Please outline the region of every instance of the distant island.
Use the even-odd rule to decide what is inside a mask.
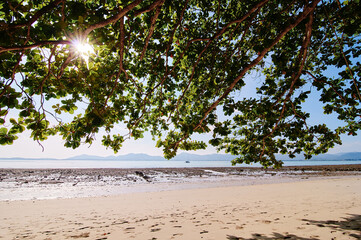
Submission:
[[[64,159],[48,158],[19,158],[15,157],[11,158],[0,158],[0,159],[5,160],[17,159],[26,160],[83,160],[106,161],[168,161],[161,156],[153,156],[146,154],[137,154],[133,153],[131,154],[122,155],[114,156],[110,156],[102,157],[104,156],[86,155],[80,155]],[[229,154],[212,154],[204,155],[185,153],[181,153],[169,161],[230,161],[236,157]],[[361,152],[345,152],[347,153],[330,154],[326,154],[315,156],[310,160],[328,161],[353,160],[361,160]],[[304,160],[303,155],[301,154],[292,159],[289,159],[289,157],[284,155],[277,155],[277,159],[281,160]]]

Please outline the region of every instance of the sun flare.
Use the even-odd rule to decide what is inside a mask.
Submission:
[[[90,56],[94,54],[96,54],[95,53],[94,49],[90,43],[89,45],[89,41],[74,40],[72,43],[76,53],[82,58],[83,58],[86,63],[88,69],[89,68],[89,64],[88,66]]]

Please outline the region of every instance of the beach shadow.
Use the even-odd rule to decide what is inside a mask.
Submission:
[[[334,230],[341,231],[350,230],[357,231],[357,233],[352,233],[348,236],[353,237],[357,239],[361,239],[361,215],[355,214],[349,214],[349,217],[342,218],[345,220],[337,221],[333,220],[321,221],[314,220],[302,219],[302,220],[307,222],[310,224],[315,225],[319,227],[326,227],[330,228]],[[345,232],[343,233],[346,235],[349,233]]]
[[[320,240],[317,238],[305,238],[292,234],[288,234],[286,235],[278,233],[273,233],[273,235],[271,236],[267,236],[260,234],[259,234],[255,233],[257,234],[252,234],[252,237],[250,238],[245,238],[228,235],[227,238],[229,240],[278,240],[282,239],[297,240]]]
[[[345,237],[351,237],[357,239],[361,239],[361,215],[355,214],[350,214],[349,216],[344,218],[338,221],[334,220],[320,221],[317,220],[301,219],[309,225],[314,225],[321,228],[325,228],[326,227],[331,229],[334,231],[342,231]],[[251,238],[245,238],[229,235],[227,237],[228,240],[274,240],[278,239],[303,240],[320,240],[317,238],[306,238],[302,237],[292,234],[286,234],[286,235],[278,233],[274,233],[270,236],[262,235],[264,234],[254,233]],[[346,231],[357,231],[352,233]]]

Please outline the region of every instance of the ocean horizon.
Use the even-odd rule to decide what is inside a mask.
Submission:
[[[215,160],[203,161],[192,160],[188,161],[175,161],[169,160],[157,161],[150,160],[144,161],[140,160],[132,161],[120,160],[122,161],[108,160],[69,160],[41,159],[18,159],[14,158],[12,159],[0,159],[0,168],[13,168],[17,169],[26,168],[36,169],[38,168],[42,169],[53,168],[179,168],[200,167],[262,167],[259,163],[247,164],[237,164],[233,166],[230,161],[220,161]],[[361,159],[349,159],[345,160],[283,160],[283,166],[306,166],[329,165],[338,165],[361,164]]]

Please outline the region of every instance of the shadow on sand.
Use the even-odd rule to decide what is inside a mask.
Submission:
[[[250,238],[245,238],[228,235],[227,238],[229,240],[277,240],[281,239],[302,240],[319,240],[316,238],[305,238],[291,234],[284,235],[279,233],[273,233],[273,235],[271,236],[267,236],[260,234],[252,234],[252,237]]]
[[[334,231],[342,231],[345,236],[357,239],[361,239],[361,215],[355,214],[350,214],[349,217],[343,218],[343,220],[335,221],[337,220],[317,221],[318,220],[301,219],[308,225],[314,225],[321,228],[325,228],[326,227],[331,229]],[[306,238],[291,234],[284,235],[279,233],[273,233],[270,237],[263,234],[256,233],[250,238],[245,238],[229,235],[227,237],[228,240],[274,240],[278,239],[305,240],[319,240],[319,238]],[[348,231],[353,231],[352,233]]]
[[[319,227],[327,227],[333,229],[333,230],[342,231],[347,235],[351,237],[353,237],[357,239],[361,239],[361,215],[355,214],[350,214],[349,217],[343,218],[345,220],[335,221],[331,220],[325,221],[319,221],[303,219],[303,221],[305,221],[309,223],[310,224],[315,225]],[[358,232],[356,233],[346,233],[348,232],[345,232],[350,230]]]

